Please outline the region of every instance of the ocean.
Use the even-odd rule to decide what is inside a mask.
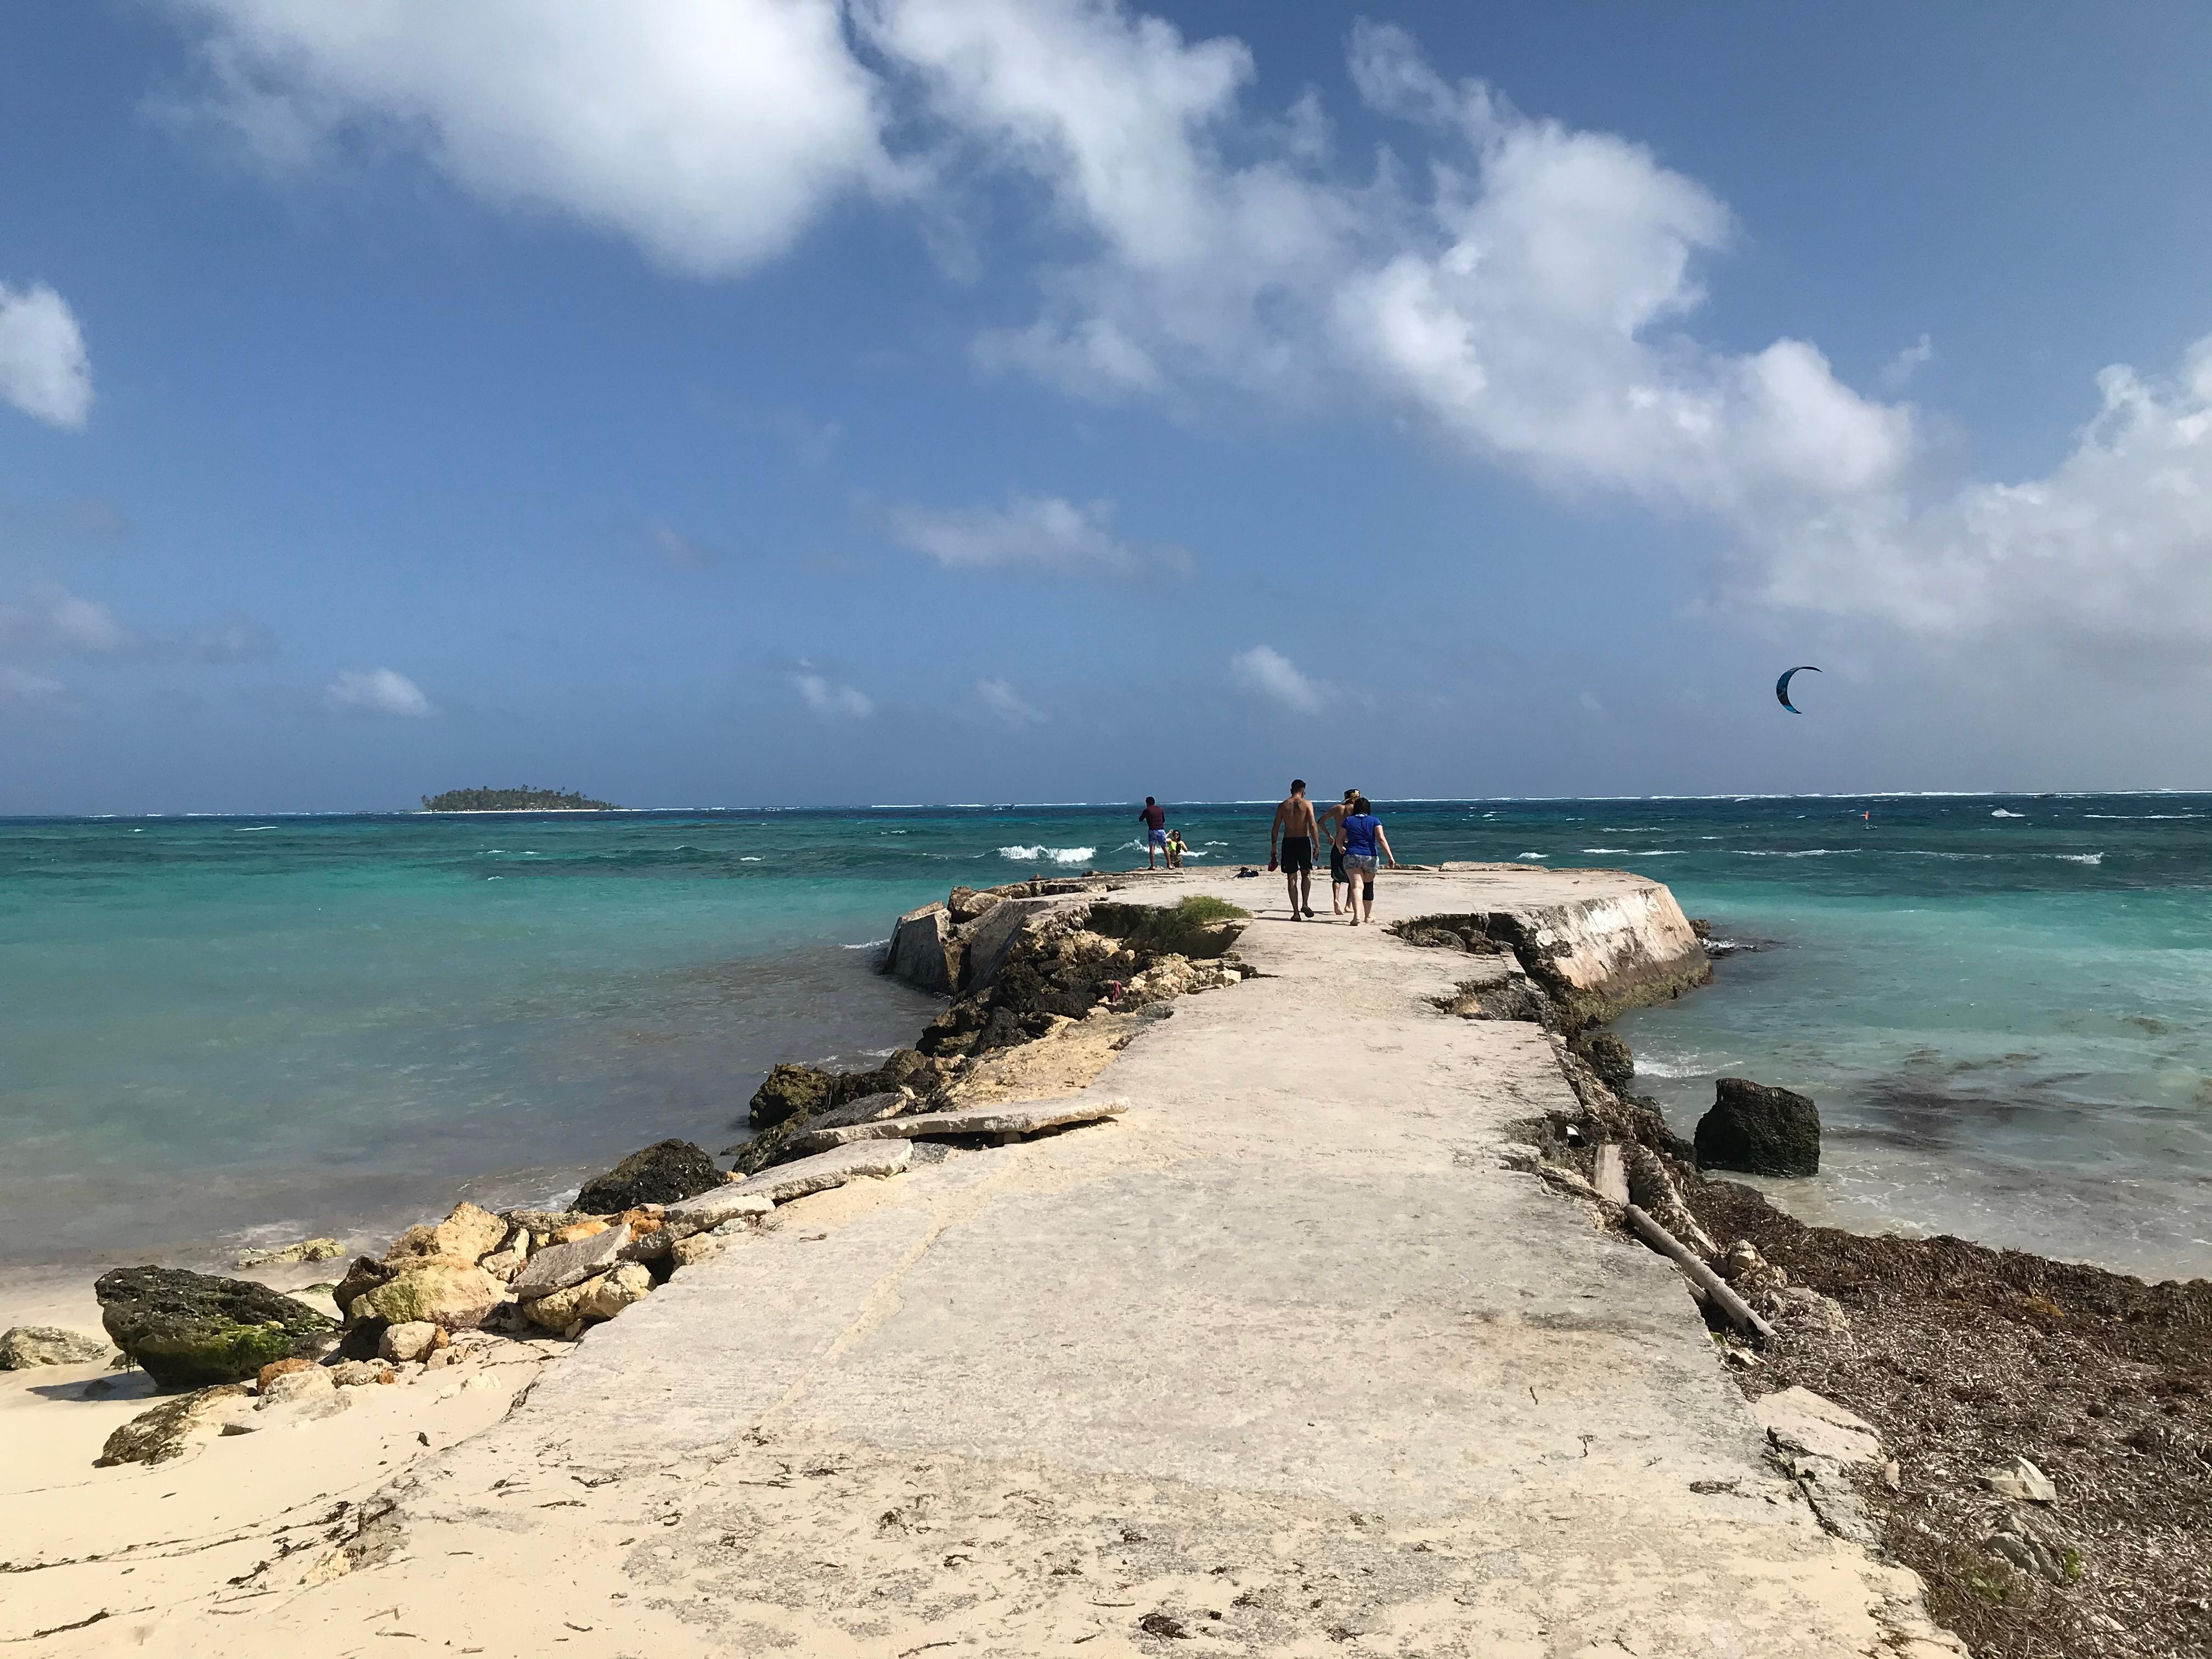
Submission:
[[[862,1062],[914,1037],[937,1005],[873,971],[890,920],[952,887],[1142,860],[1133,806],[977,806],[829,811],[0,821],[0,1264],[218,1261],[239,1246],[312,1234],[389,1231],[467,1194],[487,1203],[550,1200],[635,1146],[673,1133],[718,1150],[741,1140],[747,1097],[775,1060]],[[2212,796],[2161,795],[1382,803],[1399,855],[1613,866],[1659,877],[1735,951],[1709,988],[1620,1021],[1649,1090],[1686,1133],[1725,1073],[1814,1095],[1828,1127],[1822,1176],[1768,1188],[1798,1214],[1866,1230],[1944,1231],[2159,1277],[2212,1273]],[[1264,860],[1270,805],[1175,805],[1197,861]]]

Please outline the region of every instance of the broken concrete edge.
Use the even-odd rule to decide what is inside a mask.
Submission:
[[[856,1143],[770,1168],[726,1190],[733,1197],[763,1197],[776,1204],[843,1184],[854,1178],[886,1176],[903,1171],[911,1163],[914,1145],[910,1139],[893,1139]]]
[[[1028,1103],[974,1108],[878,1120],[815,1131],[793,1141],[793,1150],[804,1157],[854,1143],[868,1140],[998,1134],[1024,1135],[1053,1128],[1102,1121],[1125,1114],[1129,1107],[1124,1098],[1089,1102]],[[790,1169],[789,1164],[770,1167]]]

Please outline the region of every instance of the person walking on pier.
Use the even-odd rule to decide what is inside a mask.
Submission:
[[[1342,848],[1351,901],[1352,927],[1361,925],[1363,896],[1365,903],[1365,920],[1370,922],[1378,860],[1387,860],[1392,869],[1398,867],[1379,818],[1373,813],[1370,803],[1362,795],[1351,802],[1351,810],[1341,817],[1337,830],[1338,844]]]
[[[1352,811],[1352,803],[1360,793],[1355,787],[1344,791],[1341,804],[1334,805],[1320,816],[1319,833],[1328,841],[1331,878],[1332,915],[1343,914],[1342,892],[1347,883],[1341,837],[1339,832],[1342,820]]]
[[[1285,878],[1292,921],[1301,921],[1315,915],[1310,904],[1313,855],[1319,832],[1313,808],[1305,793],[1305,781],[1293,779],[1289,796],[1278,805],[1271,828],[1268,870],[1274,871],[1279,863]]]
[[[1166,814],[1152,797],[1147,796],[1144,810],[1139,814],[1140,820],[1147,828],[1147,870],[1155,868],[1155,860],[1164,855],[1167,845],[1165,825]]]

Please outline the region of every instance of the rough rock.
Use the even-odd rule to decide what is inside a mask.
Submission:
[[[989,987],[1008,958],[1030,920],[1066,907],[1064,900],[1054,898],[1004,899],[980,919],[967,939],[964,959],[961,964],[958,988],[968,993]]]
[[[652,1288],[651,1273],[641,1264],[621,1262],[607,1272],[526,1304],[528,1315],[533,1322],[550,1330],[566,1330],[582,1320],[609,1318],[647,1295]]]
[[[449,1330],[476,1328],[503,1298],[506,1287],[472,1263],[460,1264],[448,1258],[431,1261],[405,1271],[361,1298],[347,1310],[350,1319],[377,1316],[395,1324],[426,1321]]]
[[[392,1382],[395,1374],[392,1363],[380,1359],[343,1361],[330,1368],[333,1383],[341,1388],[362,1386]]]
[[[343,1247],[337,1239],[324,1237],[303,1240],[274,1249],[249,1249],[240,1251],[234,1258],[234,1265],[241,1269],[264,1266],[307,1263],[335,1259],[343,1255]]]
[[[511,1282],[530,1258],[526,1243],[495,1251],[483,1257],[477,1265],[491,1277],[503,1283]]]
[[[1793,1387],[1752,1401],[1752,1413],[1775,1445],[1785,1453],[1824,1459],[1846,1468],[1862,1465],[1878,1466],[1883,1459],[1879,1433],[1863,1419],[1827,1398],[1802,1387]]]
[[[303,1358],[295,1358],[274,1362],[262,1367],[256,1378],[257,1389],[265,1395],[270,1385],[279,1377],[313,1368],[314,1362]]]
[[[551,1245],[534,1255],[514,1279],[512,1289],[518,1298],[526,1303],[567,1289],[605,1272],[614,1265],[632,1240],[629,1227],[617,1224],[564,1244]],[[728,1183],[718,1182],[717,1192],[727,1190]]]
[[[840,1186],[854,1178],[886,1176],[905,1170],[912,1159],[912,1141],[890,1139],[843,1146],[776,1167],[727,1188],[732,1198],[758,1196],[779,1204],[811,1193]]]
[[[901,916],[892,933],[883,971],[924,991],[950,995],[957,987],[963,951],[955,930],[953,917],[944,904],[931,904]]]
[[[2008,1515],[1984,1541],[1984,1547],[2021,1570],[2035,1575],[2053,1584],[2069,1584],[2081,1576],[2082,1559],[2079,1551],[2049,1532],[2037,1519],[2017,1512]]]
[[[763,1216],[773,1208],[775,1200],[763,1194],[744,1190],[747,1182],[726,1184],[722,1188],[667,1206],[663,1223],[673,1243],[738,1219]]]
[[[95,1467],[112,1467],[134,1463],[159,1464],[184,1455],[197,1437],[214,1434],[228,1414],[242,1407],[249,1392],[245,1382],[235,1382],[207,1388],[160,1403],[117,1428],[107,1437]]]
[[[28,1369],[45,1365],[93,1363],[105,1359],[112,1350],[109,1341],[58,1327],[18,1326],[0,1334],[0,1370]]]
[[[379,1357],[386,1362],[410,1363],[424,1359],[435,1346],[440,1328],[428,1321],[410,1321],[387,1326],[379,1339]]]
[[[1026,1134],[1056,1127],[1098,1121],[1127,1112],[1126,1100],[1066,1100],[1006,1104],[878,1120],[814,1129],[793,1141],[791,1151],[802,1158],[861,1140],[958,1135]]]
[[[1768,1262],[1747,1240],[1739,1240],[1731,1244],[1715,1267],[1720,1275],[1747,1297],[1757,1292],[1782,1290],[1789,1285],[1786,1270]]]
[[[704,1231],[676,1240],[671,1247],[670,1259],[676,1268],[693,1266],[713,1259],[725,1252],[737,1242],[738,1233],[717,1231]]]
[[[272,1361],[320,1350],[335,1333],[333,1323],[289,1297],[255,1283],[150,1266],[111,1270],[94,1282],[105,1328],[118,1347],[166,1390],[243,1381]]]
[[[631,1153],[609,1172],[585,1183],[577,1198],[578,1206],[588,1213],[605,1215],[633,1209],[643,1205],[665,1205],[708,1190],[722,1183],[724,1176],[707,1151],[689,1141],[671,1138]]]
[[[545,1243],[550,1246],[574,1243],[607,1231],[611,1224],[605,1219],[594,1217],[586,1217],[558,1228],[546,1236]]]
[[[516,1209],[504,1212],[504,1217],[514,1228],[528,1236],[544,1238],[572,1224],[587,1218],[582,1212],[575,1211],[547,1211],[531,1209]],[[510,1237],[509,1245],[514,1242]]]
[[[355,1259],[331,1293],[332,1300],[343,1315],[356,1301],[395,1277],[394,1270],[372,1257],[361,1256]]]
[[[1723,1077],[1717,1081],[1715,1105],[1700,1118],[1694,1133],[1696,1159],[1699,1169],[1720,1169],[1783,1177],[1802,1177],[1819,1173],[1820,1121],[1816,1104],[1805,1096],[1741,1079]]]
[[[1626,1042],[1608,1031],[1592,1034],[1584,1045],[1585,1057],[1597,1078],[1617,1093],[1626,1094],[1635,1079],[1634,1059]]]
[[[446,1259],[472,1264],[486,1254],[498,1248],[508,1235],[509,1224],[505,1218],[465,1200],[441,1223],[411,1227],[398,1239],[384,1258],[385,1264],[398,1270],[411,1261]]]
[[[813,1114],[830,1103],[836,1085],[836,1074],[803,1065],[782,1063],[775,1065],[750,1099],[747,1122],[756,1130],[769,1128],[793,1116]]]
[[[1995,1470],[1984,1472],[1978,1477],[1982,1486],[2000,1497],[2045,1504],[2054,1502],[2057,1494],[2054,1483],[2037,1465],[2024,1456],[2015,1455],[2008,1463]]]
[[[1006,896],[995,890],[980,890],[964,887],[954,887],[948,896],[947,904],[955,922],[963,924],[976,921],[1000,902]]]
[[[329,1368],[307,1364],[298,1370],[265,1377],[259,1386],[259,1398],[264,1404],[301,1400],[335,1393],[337,1382]]]

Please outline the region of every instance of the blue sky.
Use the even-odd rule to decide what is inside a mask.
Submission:
[[[560,782],[637,805],[1246,795],[1346,771],[1383,795],[2204,786],[2212,602],[2212,14],[2199,7],[1114,5],[1063,0],[676,0],[659,7],[297,0],[123,0],[15,11],[0,43],[0,812],[390,808],[459,783]],[[1819,662],[1794,720],[1771,701],[1776,672]]]

